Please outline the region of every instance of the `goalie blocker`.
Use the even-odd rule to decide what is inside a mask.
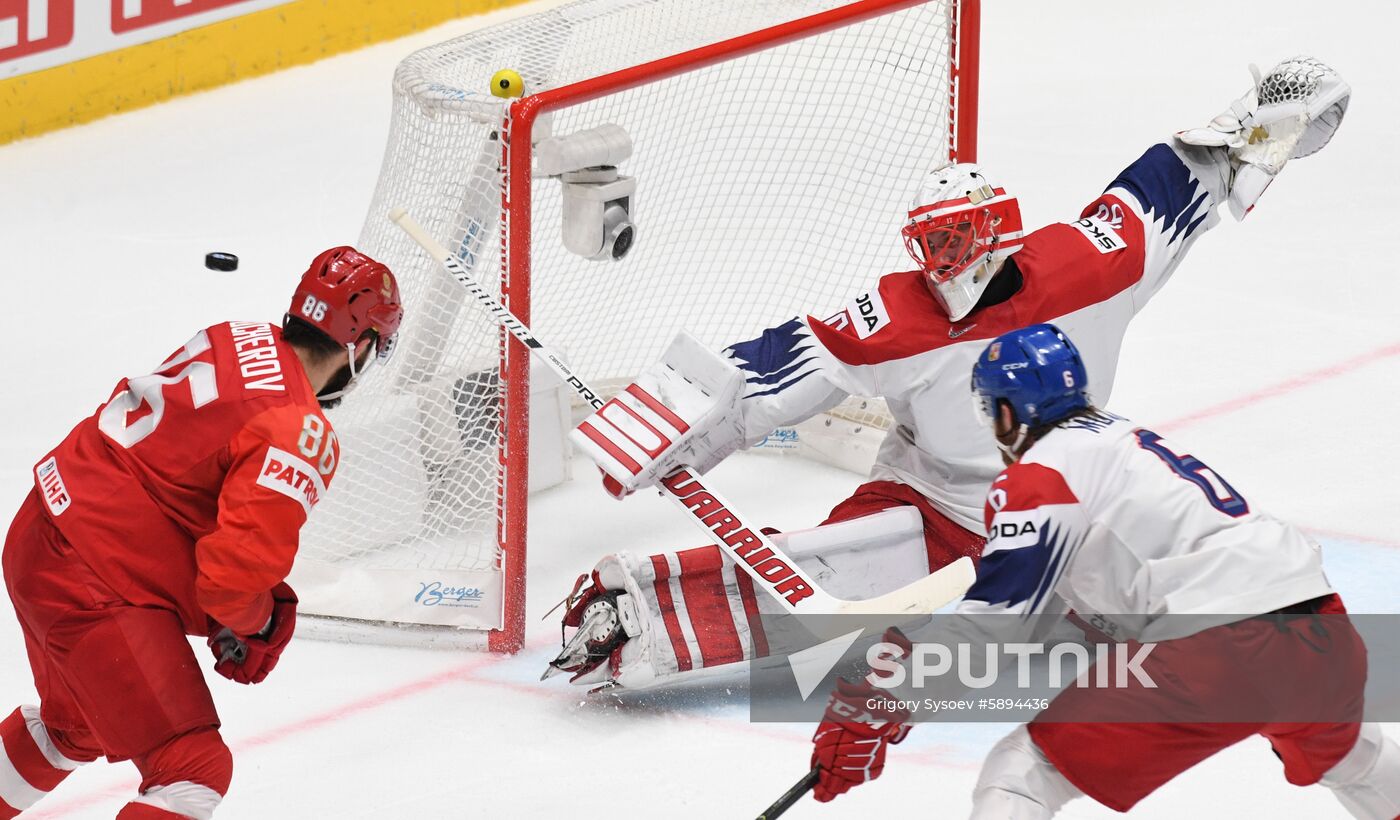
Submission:
[[[617,499],[643,488],[654,486],[663,478],[687,467],[702,475],[743,444],[743,423],[739,408],[745,381],[741,370],[685,332],[678,335],[656,363],[579,425],[570,435],[571,442],[596,462],[604,474],[604,487]]]

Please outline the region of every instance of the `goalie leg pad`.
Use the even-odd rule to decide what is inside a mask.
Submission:
[[[574,683],[591,685],[608,681],[633,689],[668,683],[679,677],[767,655],[769,638],[761,616],[782,614],[781,608],[760,591],[717,547],[709,546],[640,558],[625,552],[605,557],[595,568],[592,579],[599,596],[618,591],[634,607],[635,617],[626,629],[628,639],[610,651],[608,661],[573,679]],[[913,507],[903,506],[858,518],[787,534],[770,533],[810,576],[833,594],[851,598],[866,598],[892,591],[928,570],[922,517]],[[590,587],[579,599],[595,594]]]
[[[984,533],[974,533],[962,527],[936,508],[913,487],[896,481],[876,480],[862,485],[848,498],[834,507],[822,525],[840,522],[896,507],[906,506],[917,513],[921,520],[927,559],[926,567],[912,572],[905,579],[916,577],[915,572],[931,573],[965,556],[971,558],[975,564],[979,561],[986,542]]]

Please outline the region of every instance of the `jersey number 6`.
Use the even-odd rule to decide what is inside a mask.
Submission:
[[[1211,505],[1221,512],[1233,517],[1241,517],[1249,513],[1248,503],[1227,481],[1198,459],[1190,455],[1179,455],[1168,448],[1162,441],[1162,436],[1148,430],[1140,429],[1134,432],[1140,446],[1156,455],[1182,478],[1196,484],[1202,491]]]

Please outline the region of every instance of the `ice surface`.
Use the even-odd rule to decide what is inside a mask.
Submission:
[[[1203,241],[1129,331],[1112,407],[1188,444],[1256,503],[1311,530],[1325,543],[1328,572],[1354,611],[1396,611],[1400,566],[1400,448],[1390,415],[1400,396],[1400,285],[1392,258],[1400,154],[1389,147],[1400,127],[1393,77],[1396,6],[1358,1],[1227,4],[1212,0],[1114,4],[1064,1],[985,3],[981,159],[1000,184],[1019,192],[1028,226],[1071,217],[1138,153],[1173,130],[1204,123],[1248,85],[1248,70],[1306,50],[1337,66],[1357,90],[1348,119],[1326,152],[1290,166],[1243,225],[1229,222]],[[0,264],[11,350],[0,361],[0,494],[12,510],[26,490],[31,463],[102,399],[119,375],[148,370],[196,328],[221,320],[279,317],[292,279],[318,249],[355,239],[380,168],[394,64],[411,51],[477,25],[461,20],[418,36],[0,149]],[[805,770],[810,726],[749,725],[740,680],[670,693],[590,700],[558,681],[535,682],[558,632],[538,618],[603,551],[693,545],[694,537],[658,498],[608,503],[588,481],[544,493],[531,507],[530,642],[515,658],[298,642],[266,684],[250,689],[211,679],[237,761],[235,782],[219,818],[345,818],[603,816],[725,817],[754,815]],[[790,817],[965,817],[981,756],[1007,726],[923,727],[893,753],[884,777],[829,806],[801,804]],[[1205,762],[1141,804],[1132,816],[1148,818],[1341,817],[1325,790],[1287,786],[1264,743],[1252,739]],[[855,476],[791,460],[750,456],[725,464],[714,476],[726,494],[780,528],[812,524],[859,481]],[[135,788],[135,769],[126,764],[82,770],[34,813],[34,818],[110,818]],[[34,697],[17,629],[7,606],[0,606],[0,712]],[[240,271],[217,274],[201,267],[210,249],[240,254]],[[1105,819],[1114,813],[1079,800],[1062,816]]]

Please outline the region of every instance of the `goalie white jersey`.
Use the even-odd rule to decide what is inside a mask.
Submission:
[[[1182,620],[1160,621],[1166,615],[1220,614],[1222,623],[1300,603],[1333,592],[1322,571],[1320,549],[1295,528],[1259,510],[1203,461],[1123,418],[1102,412],[1069,420],[1032,445],[1023,457],[995,478],[984,508],[989,536],[976,581],[959,607],[959,613],[1018,613],[1025,617],[1074,609],[1116,640],[1156,641],[1178,638]],[[1211,624],[1211,619],[1192,619],[1192,631]]]
[[[1096,403],[1106,403],[1112,388],[1122,339],[1131,318],[1167,280],[1191,244],[1218,221],[1216,211],[1225,194],[1228,166],[1223,151],[1157,144],[1127,168],[1073,221],[1050,225],[1028,234],[997,276],[1003,283],[1021,281],[1019,290],[999,303],[979,308],[960,322],[951,322],[930,293],[919,270],[884,275],[875,289],[854,299],[846,309],[824,320],[799,317],[725,351],[748,379],[742,407],[746,444],[752,446],[778,427],[791,425],[830,408],[850,394],[885,397],[895,422],[879,452],[871,478],[909,484],[965,529],[980,535],[982,502],[986,489],[1001,467],[990,432],[978,425],[968,400],[968,381],[974,361],[989,339],[1034,322],[1053,322],[1074,338],[1085,360]]]

